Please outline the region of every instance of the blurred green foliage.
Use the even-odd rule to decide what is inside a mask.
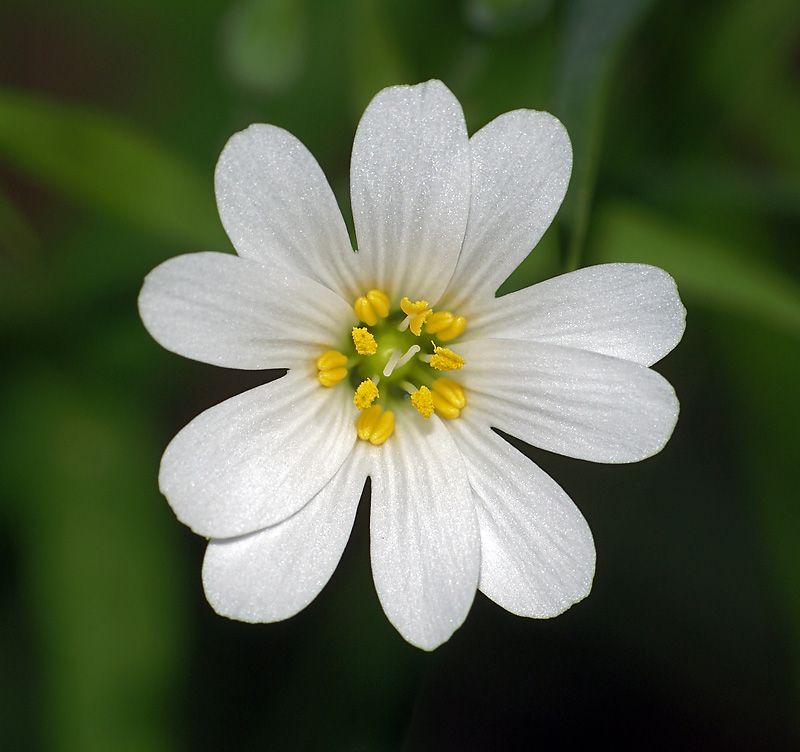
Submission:
[[[800,704],[800,477],[798,465],[800,342],[800,7],[795,0],[464,0],[236,0],[136,2],[7,0],[0,9],[0,335],[3,344],[0,503],[4,572],[0,624],[0,733],[10,749],[82,750],[253,749],[522,749],[540,743],[718,749],[787,749],[798,743]],[[563,120],[573,139],[576,169],[558,222],[502,289],[514,289],[578,266],[611,260],[658,264],[675,276],[689,312],[686,340],[662,365],[684,404],[676,435],[661,456],[632,467],[598,468],[528,450],[573,496],[593,527],[599,552],[595,591],[587,601],[550,623],[516,619],[479,597],[466,625],[430,657],[407,646],[384,620],[370,582],[364,512],[332,584],[307,611],[284,624],[257,627],[220,620],[204,602],[198,577],[203,544],[177,524],[156,486],[159,453],[176,430],[202,409],[257,382],[257,376],[212,370],[161,352],[138,323],[135,302],[142,277],[162,259],[190,250],[231,250],[215,214],[212,178],[216,156],[229,135],[256,120],[286,127],[308,145],[327,173],[347,217],[348,154],[359,115],[378,88],[432,78],[444,79],[463,103],[471,132],[510,108],[548,109]]]

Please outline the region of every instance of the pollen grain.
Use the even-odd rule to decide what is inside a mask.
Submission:
[[[411,394],[410,397],[412,404],[419,413],[427,420],[434,413],[434,404],[432,392],[428,387],[423,385],[416,391]]]
[[[377,343],[374,337],[366,327],[353,327],[351,334],[356,351],[360,355],[373,355],[377,350]]]
[[[449,349],[434,344],[434,353],[430,360],[430,366],[438,370],[445,370],[450,371],[460,369],[465,363],[464,359],[456,353]]]

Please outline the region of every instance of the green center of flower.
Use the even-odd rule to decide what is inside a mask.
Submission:
[[[339,350],[327,350],[316,361],[320,384],[329,388],[345,386],[353,390],[353,403],[359,413],[355,427],[360,438],[378,446],[390,437],[394,430],[394,411],[408,404],[427,420],[434,412],[448,419],[457,418],[466,403],[463,387],[456,381],[442,376],[441,372],[458,371],[465,363],[457,353],[437,343],[456,339],[466,329],[466,319],[446,311],[433,312],[426,301],[411,302],[407,297],[401,300],[398,308],[393,308],[387,296],[380,290],[371,290],[354,302],[354,312],[366,326],[353,328],[348,339]]]

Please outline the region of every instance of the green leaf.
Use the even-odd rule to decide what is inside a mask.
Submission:
[[[699,215],[704,214],[714,222],[717,216],[710,213],[724,210],[751,223],[754,213],[782,215],[791,220],[800,214],[800,173],[784,168],[769,169],[739,164],[731,159],[686,158],[679,160],[643,158],[634,163],[625,165],[624,172],[626,182],[648,201],[679,211],[691,210]]]
[[[348,35],[353,75],[354,101],[359,114],[376,93],[386,86],[413,82],[409,79],[405,64],[390,33],[386,22],[382,15],[380,0],[351,0],[350,11],[351,30]]]
[[[591,256],[595,262],[635,262],[651,264],[663,268],[675,278],[682,296],[695,300],[712,308],[750,317],[800,336],[800,285],[758,257],[758,250],[747,255],[746,250],[678,225],[634,207],[625,205],[610,205],[598,212],[598,226]]]
[[[304,0],[245,0],[231,7],[223,31],[223,57],[227,68],[234,81],[244,88],[270,94],[282,92],[289,88],[298,80],[304,69],[307,47],[307,34],[308,20]]]
[[[166,752],[174,747],[176,728],[165,711],[174,697],[178,669],[184,656],[180,636],[184,606],[178,585],[179,569],[171,536],[175,521],[157,490],[156,442],[144,425],[141,401],[84,378],[70,379],[50,368],[27,368],[5,386],[2,407],[7,438],[0,443],[7,471],[2,477],[2,498],[15,500],[12,511],[21,554],[19,567],[25,586],[25,604],[32,608],[39,653],[42,697],[36,728],[22,731],[43,738],[42,748],[88,752]]]
[[[569,235],[566,265],[569,270],[579,265],[588,226],[591,201],[594,187],[607,91],[615,63],[627,38],[655,0],[573,0],[566,15],[556,76],[552,111],[567,127],[573,144],[574,164],[571,186],[561,210],[561,217],[566,221]]]
[[[797,375],[800,370],[800,346],[782,332],[766,330],[755,324],[734,327],[715,326],[716,344],[727,356],[726,380],[738,394],[737,409],[733,411],[744,456],[742,466],[753,502],[756,525],[763,537],[761,551],[772,574],[776,595],[781,600],[787,620],[793,664],[795,705],[800,708],[800,590],[796,581],[800,568],[800,506],[797,502],[797,490],[800,485],[800,472],[797,460],[797,427],[800,423],[800,402],[797,398]]]
[[[0,192],[0,262],[19,261],[38,256],[41,249],[39,240],[33,229],[4,193]]]
[[[477,31],[489,34],[517,33],[521,30],[538,23],[549,11],[553,0],[466,0],[464,4],[464,11],[467,22]]]
[[[215,210],[211,173],[204,179],[199,177],[182,161],[132,128],[110,116],[74,105],[62,104],[28,94],[0,88],[0,160],[41,181],[52,189],[95,210],[109,213],[164,239],[193,248],[227,247]]]
[[[800,4],[795,0],[736,0],[715,20],[703,48],[704,55],[698,73],[699,78],[715,97],[725,122],[731,121],[750,138],[755,137],[764,151],[771,154],[775,163],[783,166],[790,165],[796,170],[800,167],[800,97],[797,86],[796,63],[797,34],[800,27]]]

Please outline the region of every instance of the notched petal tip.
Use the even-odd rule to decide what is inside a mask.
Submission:
[[[340,470],[326,486],[298,512],[283,522],[248,535],[228,540],[210,540],[203,565],[203,583],[207,599],[217,613],[229,618],[252,623],[275,622],[291,617],[310,604],[328,582],[339,561],[350,535],[358,504],[368,472],[368,462],[361,449],[356,448]]]
[[[371,279],[393,299],[408,294],[431,300],[439,298],[453,272],[463,240],[469,211],[470,170],[468,134],[462,109],[457,99],[440,81],[433,80],[419,85],[390,87],[379,92],[370,102],[359,123],[354,140],[351,165],[351,202],[360,260]]]
[[[160,465],[159,485],[177,517],[198,534],[211,538],[228,538],[243,535],[283,521],[303,507],[339,470],[352,449],[355,439],[346,399],[330,399],[330,393],[306,374],[291,371],[281,378],[232,398],[203,412],[176,435],[165,451]]]
[[[466,311],[470,301],[492,298],[500,285],[539,241],[553,220],[567,191],[572,168],[572,147],[565,128],[558,119],[549,113],[531,110],[516,110],[499,116],[470,137],[471,174],[470,213],[464,241],[455,271],[442,298],[442,305]]]
[[[593,539],[588,524],[567,494],[545,473],[528,458],[494,432],[468,419],[452,425],[451,433],[464,457],[477,511],[481,537],[481,573],[478,589],[509,612],[526,617],[547,618],[559,615],[590,592],[595,569],[595,552]]]
[[[372,474],[372,494],[370,528],[370,548],[374,582],[383,609],[388,619],[408,642],[424,650],[432,650],[449,639],[466,619],[475,595],[480,570],[480,543],[477,519],[462,458],[444,424],[433,415],[426,423],[415,414],[405,413],[391,450],[377,457]]]

